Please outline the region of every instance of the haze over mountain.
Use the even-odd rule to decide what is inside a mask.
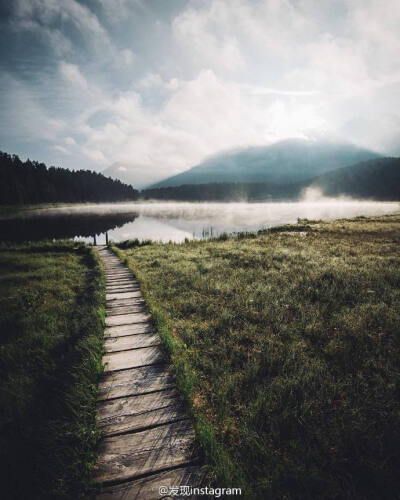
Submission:
[[[384,201],[393,201],[400,200],[400,158],[375,158],[370,160],[334,170],[314,178],[296,182],[276,183],[268,182],[246,183],[228,183],[187,184],[186,185],[152,188],[141,191],[141,198],[182,201],[246,201],[297,200],[307,198],[315,199],[326,196],[331,197],[345,196],[357,199],[364,199]]]
[[[369,199],[393,201],[400,200],[400,158],[379,158],[328,172],[318,178],[314,179],[310,186],[320,189],[323,195],[334,197],[342,195],[360,199]]]
[[[313,140],[289,139],[264,147],[250,147],[243,149],[224,152],[209,158],[200,164],[184,172],[157,183],[151,187],[166,187],[193,184],[233,182],[248,183],[263,182],[280,183],[293,183],[319,176],[326,172],[380,156],[379,154],[367,149],[348,143],[325,140]]]

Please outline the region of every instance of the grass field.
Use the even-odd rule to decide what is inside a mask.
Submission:
[[[96,255],[92,250],[74,242],[0,245],[0,332],[0,468],[1,482],[0,497],[6,499],[80,499],[90,490],[90,470],[96,458],[95,451],[97,436],[95,421],[97,379],[101,366],[104,308],[104,280]]]
[[[196,424],[197,434],[211,468],[211,476],[219,486],[243,486],[246,498],[369,498],[397,498],[400,487],[399,333],[400,329],[400,215],[372,219],[361,218],[331,222],[300,221],[297,226],[289,226],[258,234],[204,241],[189,241],[182,244],[124,244],[115,250],[136,273],[175,368],[179,385],[184,392]]]

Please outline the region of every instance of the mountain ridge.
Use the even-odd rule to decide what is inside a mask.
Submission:
[[[378,153],[355,145],[351,143],[325,140],[287,139],[268,146],[254,146],[220,153],[181,173],[167,178],[148,187],[150,188],[169,187],[190,184],[201,184],[225,182],[271,182],[278,183],[297,182],[316,177],[328,171],[382,156]]]
[[[316,188],[320,190],[322,195],[334,197],[343,195],[363,199],[368,199],[380,201],[400,201],[400,158],[390,157],[373,159],[331,171],[312,179],[300,181],[296,183],[279,184],[267,183],[223,183],[193,184],[146,189],[141,191],[141,196],[150,199],[159,199],[181,201],[254,201],[281,200],[293,201],[301,199],[303,191],[307,188]]]

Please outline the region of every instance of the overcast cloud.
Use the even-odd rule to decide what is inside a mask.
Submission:
[[[88,168],[100,171],[115,162],[138,170],[138,186],[185,170],[214,152],[240,146],[266,144],[288,137],[317,137],[323,135],[343,138],[388,154],[400,154],[400,1],[391,0],[162,0],[0,0],[1,73],[0,78],[0,150],[70,168]]]

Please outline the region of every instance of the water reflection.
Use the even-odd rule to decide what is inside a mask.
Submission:
[[[121,241],[134,238],[181,242],[186,238],[205,238],[218,235],[224,232],[231,233],[242,231],[252,231],[282,224],[296,222],[297,218],[320,219],[329,219],[361,216],[369,216],[400,213],[400,203],[345,200],[330,200],[294,202],[244,203],[142,203],[79,205],[26,212],[23,217],[15,217],[0,221],[0,239],[17,241],[36,240],[47,238],[76,238],[93,243],[93,235],[97,235],[96,244],[105,244],[105,232],[111,241]]]
[[[30,214],[21,218],[17,218],[0,220],[0,240],[20,242],[25,241],[35,241],[45,239],[73,238],[82,239],[93,242],[93,237],[132,222],[136,220],[137,214],[86,214],[72,213],[68,214],[55,215],[43,214],[38,215]]]

